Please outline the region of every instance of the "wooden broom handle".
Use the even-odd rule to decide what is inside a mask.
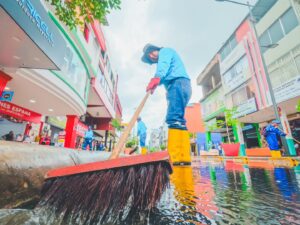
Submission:
[[[114,159],[118,158],[123,149],[123,147],[130,133],[130,132],[134,126],[138,117],[144,106],[150,94],[150,92],[147,92],[147,93],[138,107],[135,112],[128,125],[122,134],[117,144],[113,150],[111,156],[110,155],[109,159]]]
[[[291,135],[292,139],[298,144],[300,144],[300,142],[293,137],[291,133]],[[286,133],[284,131],[279,128],[276,129],[278,129],[284,133]]]

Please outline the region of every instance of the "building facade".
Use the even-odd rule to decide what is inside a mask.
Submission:
[[[48,136],[44,144],[60,141],[60,146],[75,148],[79,146],[87,126],[91,125],[97,136],[104,136],[105,131],[113,129],[109,126],[111,118],[120,117],[122,113],[122,108],[117,93],[117,75],[110,66],[109,55],[101,26],[96,20],[91,24],[87,24],[83,27],[71,30],[59,21],[52,7],[43,1],[1,1],[0,6],[1,23],[0,66],[0,94],[1,98],[0,105],[0,136],[12,130],[21,135],[30,136],[32,142],[40,142],[42,136]],[[89,117],[94,118],[89,121]]]
[[[217,119],[224,119],[224,109],[234,110],[234,114],[238,121],[232,128],[230,136],[234,142],[239,142],[241,145],[240,154],[244,156],[246,148],[262,147],[261,135],[259,129],[275,118],[266,77],[267,75],[263,65],[262,57],[265,59],[276,100],[279,106],[282,123],[287,134],[288,150],[291,155],[295,154],[294,144],[291,137],[292,132],[290,128],[291,121],[298,118],[296,107],[299,100],[299,94],[300,86],[298,85],[299,67],[299,45],[300,41],[299,36],[299,2],[291,0],[275,1],[277,0],[263,1],[261,0],[256,3],[252,10],[254,16],[255,22],[247,16],[240,24],[199,76],[197,81],[199,85],[203,86],[203,98],[201,101],[207,131],[213,131],[223,133],[223,130],[217,129],[213,125]],[[216,86],[215,77],[220,77],[221,82]],[[257,37],[254,31],[254,25],[257,31]],[[223,141],[227,141],[224,134],[223,135]],[[262,55],[260,53],[259,44],[262,50]]]

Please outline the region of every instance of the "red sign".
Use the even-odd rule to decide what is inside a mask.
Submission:
[[[79,121],[78,120],[78,125],[77,123],[75,130],[76,128],[76,134],[79,136],[84,137],[85,135],[85,133],[88,129],[88,127],[84,124]]]
[[[31,111],[25,108],[21,107],[9,102],[6,102],[0,101],[0,113],[3,114],[7,115],[26,121],[36,123],[40,123],[42,115],[38,113]]]

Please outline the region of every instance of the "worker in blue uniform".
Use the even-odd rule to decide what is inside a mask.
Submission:
[[[145,148],[146,144],[147,130],[147,128],[145,124],[142,120],[140,116],[138,119],[137,128],[137,134],[139,138],[140,146],[142,148],[142,152],[143,154],[146,150]]]
[[[86,150],[87,146],[89,146],[89,150],[92,151],[93,147],[92,149],[93,137],[94,139],[93,135],[94,136],[91,126],[89,126],[87,131],[85,132],[84,141],[82,148],[84,150]]]
[[[168,148],[172,161],[176,163],[185,163],[190,164],[190,146],[188,134],[187,132],[186,121],[184,117],[186,107],[191,97],[191,84],[189,76],[181,59],[175,50],[171,48],[160,47],[150,44],[144,46],[143,52],[142,61],[150,65],[155,64],[157,65],[155,75],[150,81],[146,89],[147,93],[149,90],[152,94],[159,85],[164,85],[167,93],[167,103],[168,105],[166,119],[169,129]],[[170,148],[170,146],[175,146]]]
[[[158,85],[164,85],[167,91],[167,95],[168,107],[167,111],[166,122],[170,128],[186,130],[186,121],[184,117],[185,109],[190,99],[191,95],[191,86],[190,79],[186,71],[183,63],[176,51],[170,48],[160,48],[151,44],[147,44],[144,48],[143,52],[144,52],[142,59],[143,62],[150,64],[157,64],[156,72],[154,76],[150,81],[148,85],[146,90],[153,93]]]
[[[263,135],[264,135],[266,140],[268,144],[269,149],[272,151],[278,151],[280,150],[279,141],[280,136],[286,136],[286,134],[278,128],[278,125],[281,123],[277,120],[273,120],[271,124],[267,125],[267,126],[263,131]]]

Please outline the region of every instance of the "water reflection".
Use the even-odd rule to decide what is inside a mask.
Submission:
[[[146,212],[142,215],[137,215],[129,220],[116,223],[117,224],[149,224],[153,225],[166,224],[264,224],[300,224],[300,166],[291,168],[275,167],[272,163],[262,162],[250,162],[247,164],[238,163],[232,160],[220,161],[199,160],[191,166],[179,167],[174,167],[174,172],[171,178],[171,187],[164,194],[157,207],[151,212]],[[52,219],[53,223],[49,223],[49,215],[45,216],[31,210],[0,210],[0,224],[47,224],[62,224]]]

